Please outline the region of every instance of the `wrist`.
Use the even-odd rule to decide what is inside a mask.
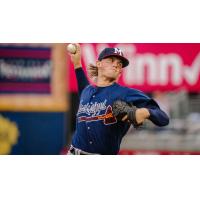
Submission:
[[[146,108],[141,108],[141,115],[142,115],[144,119],[148,119],[150,117],[150,113],[148,109]]]
[[[76,63],[78,64],[74,64],[74,67],[75,69],[82,68],[82,64],[80,63]]]
[[[138,108],[136,111],[135,116],[136,114],[136,120],[138,124],[143,124],[145,120],[149,118],[150,114],[148,110],[149,109],[143,108]]]

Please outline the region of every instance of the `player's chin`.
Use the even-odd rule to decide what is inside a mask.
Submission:
[[[107,75],[108,78],[113,80],[118,79],[119,74],[117,73],[112,72],[108,74]]]
[[[112,76],[112,78],[117,80],[119,78],[119,74],[116,74]]]
[[[117,77],[112,77],[114,76],[110,77],[112,76],[109,77],[110,82],[113,82],[117,80]]]

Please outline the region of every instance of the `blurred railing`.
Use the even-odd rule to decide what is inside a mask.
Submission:
[[[136,150],[134,149],[147,150],[154,150],[185,151],[200,151],[200,95],[188,96],[188,94],[184,92],[181,92],[176,94],[169,94],[168,97],[171,103],[170,106],[170,122],[168,126],[160,128],[155,126],[149,121],[141,128],[137,130],[132,127],[124,138],[120,149],[129,149]]]

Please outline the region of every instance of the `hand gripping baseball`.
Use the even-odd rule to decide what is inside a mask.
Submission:
[[[118,121],[122,121],[122,120],[127,114],[127,121],[128,121],[133,124],[134,127],[137,128],[143,124],[139,124],[136,119],[136,113],[137,107],[132,105],[130,105],[127,103],[123,101],[119,100],[118,100],[114,102],[113,105],[112,110],[113,108],[113,114],[117,119]]]
[[[69,44],[67,47],[67,49],[71,58],[71,60],[74,65],[75,69],[80,68],[82,66],[81,61],[81,49],[80,44],[76,43],[72,43],[74,44]]]

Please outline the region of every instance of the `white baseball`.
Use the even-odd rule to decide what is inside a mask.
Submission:
[[[67,47],[68,52],[72,54],[75,54],[76,52],[76,45],[72,44],[69,44]]]

